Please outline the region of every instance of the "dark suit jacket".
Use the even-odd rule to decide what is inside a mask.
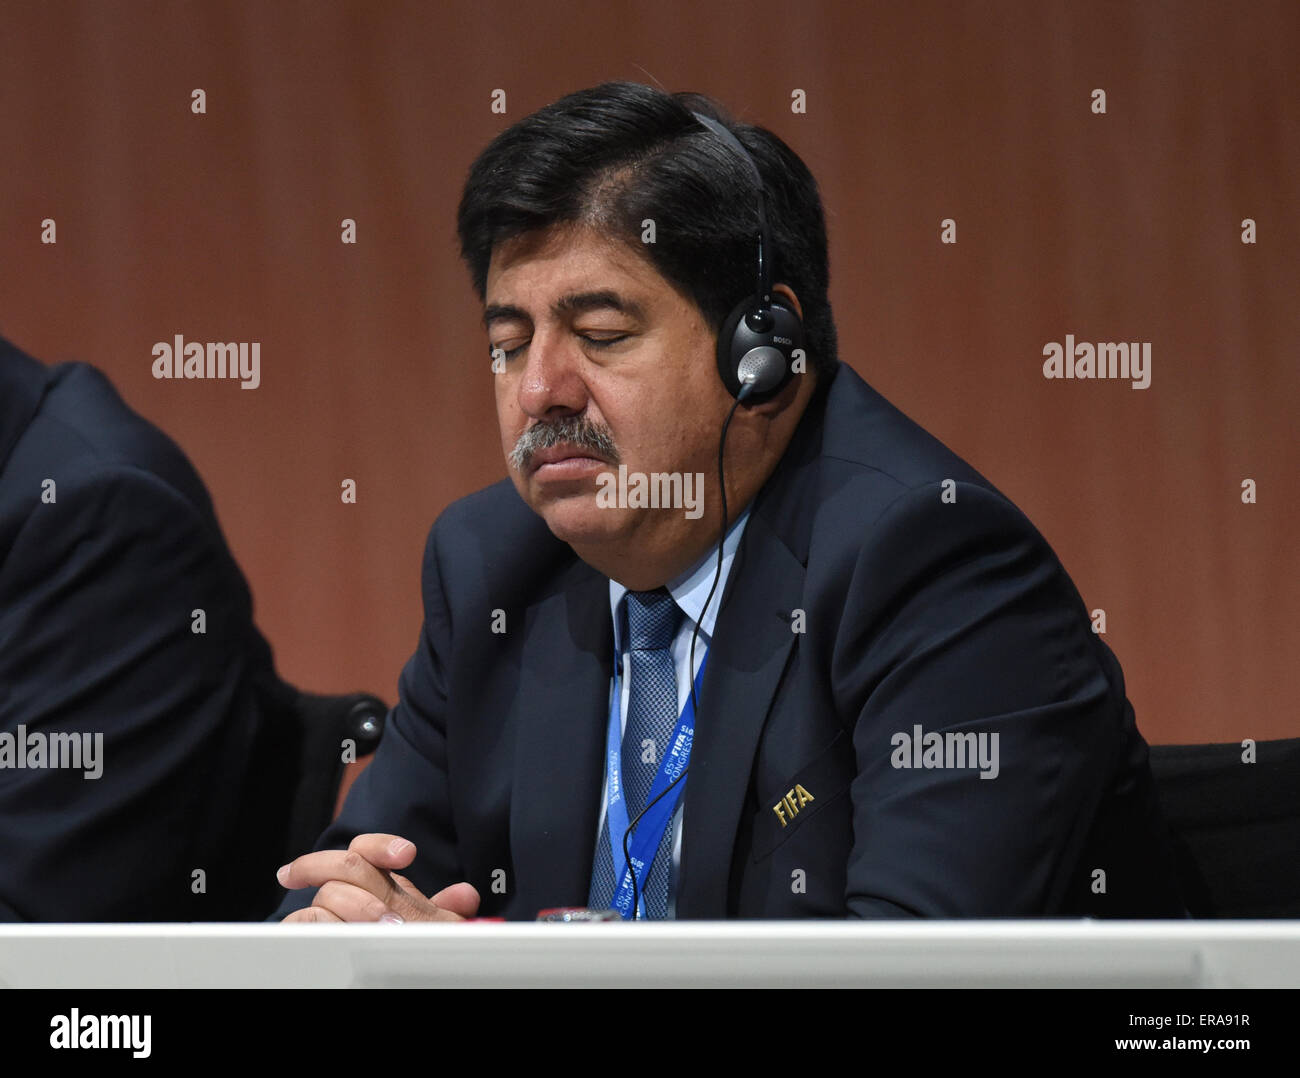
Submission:
[[[1113,654],[1093,632],[1081,599],[1051,549],[1023,514],[987,481],[842,365],[810,406],[777,470],[756,498],[722,604],[703,686],[686,790],[677,908],[679,918],[900,916],[1183,915],[1141,737]],[[358,832],[391,832],[413,840],[419,854],[408,875],[426,894],[465,879],[483,895],[481,914],[530,919],[540,907],[586,904],[596,832],[613,645],[607,578],[580,561],[504,481],[449,506],[430,531],[423,567],[424,624],[378,753],[316,848],[343,847]],[[999,733],[999,774],[983,780],[975,769],[895,768],[894,734],[926,731]],[[784,827],[775,807],[798,783],[813,800],[786,806]],[[292,892],[276,916],[310,902],[313,891]],[[506,611],[507,632],[492,632],[493,610]],[[955,503],[942,500],[943,480],[954,479]]]
[[[202,483],[175,443],[128,408],[101,373],[80,362],[47,367],[0,339],[0,732],[103,734],[102,776],[88,780],[82,771],[0,768],[0,920],[79,921],[229,920],[266,917],[280,897],[274,878],[276,853],[270,831],[288,816],[286,784],[270,771],[279,762],[263,749],[273,716],[283,715],[288,691],[275,677],[269,647],[253,625],[249,591],[226,546]],[[192,633],[192,611],[205,610],[206,634]],[[41,501],[44,480],[54,479],[54,502]]]

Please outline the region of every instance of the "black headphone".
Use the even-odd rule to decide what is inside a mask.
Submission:
[[[781,299],[772,300],[769,253],[772,249],[766,221],[763,181],[753,158],[734,135],[719,122],[698,112],[692,112],[694,117],[735,149],[755,180],[759,224],[756,292],[741,301],[724,322],[717,341],[717,368],[724,384],[733,397],[752,403],[768,399],[781,391],[793,377],[793,353],[803,345],[803,324],[794,310]]]

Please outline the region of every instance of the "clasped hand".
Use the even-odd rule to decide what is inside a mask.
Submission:
[[[284,887],[291,890],[314,886],[319,888],[311,906],[286,915],[283,922],[348,922],[463,921],[476,915],[481,897],[470,883],[456,883],[427,898],[407,879],[393,870],[407,868],[415,858],[415,844],[398,836],[383,834],[362,834],[353,839],[347,850],[324,850],[302,855],[279,869],[276,876]]]

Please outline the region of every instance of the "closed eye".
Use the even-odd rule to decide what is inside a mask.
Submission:
[[[597,338],[582,334],[578,334],[580,338],[596,348],[604,348],[627,339],[632,334],[625,334],[610,338]],[[528,342],[509,350],[501,350],[501,356],[506,359],[512,358],[524,348]],[[495,359],[498,350],[498,346],[489,345],[489,354]]]

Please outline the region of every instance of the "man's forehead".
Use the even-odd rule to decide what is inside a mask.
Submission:
[[[523,293],[506,295],[520,289],[538,293],[541,300],[549,305],[564,296],[599,291],[611,292],[644,308],[651,303],[655,292],[670,287],[648,259],[630,250],[620,241],[606,237],[588,228],[553,228],[539,232],[529,232],[502,242],[494,247],[487,276],[486,305],[517,304],[523,301]]]
[[[598,310],[611,310],[643,323],[648,320],[649,314],[646,305],[626,294],[610,288],[580,289],[565,291],[549,303],[549,310],[557,317],[565,317]],[[486,329],[496,322],[516,319],[529,320],[534,315],[524,307],[511,302],[499,303],[490,300],[485,306],[482,322]]]

